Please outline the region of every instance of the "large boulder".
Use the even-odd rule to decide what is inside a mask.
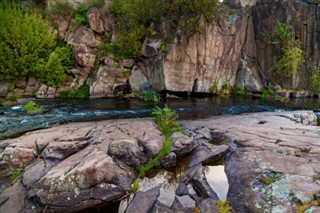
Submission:
[[[34,208],[40,211],[42,206],[57,211],[82,210],[102,204],[112,205],[131,191],[131,184],[135,176],[133,166],[137,166],[147,161],[149,156],[153,156],[161,150],[165,139],[150,120],[125,120],[121,121],[105,121],[62,125],[48,129],[31,132],[15,139],[9,139],[1,142],[0,165],[0,187],[7,193],[0,196],[0,212],[17,212]],[[8,175],[17,171],[22,171],[21,176],[13,186],[3,185]],[[12,208],[14,201],[17,205]]]
[[[118,93],[123,94],[123,91],[127,88],[125,87],[129,87],[128,78],[129,80],[129,74],[123,71],[125,70],[118,66],[117,65],[119,64],[115,63],[114,64],[104,65],[106,66],[101,66],[96,74],[95,78],[91,81],[90,86],[90,97],[96,98],[99,97],[112,97],[117,95]]]
[[[96,47],[96,43],[94,33],[92,29],[83,26],[81,27],[80,27],[75,30],[69,30],[66,35],[65,40],[68,44],[75,45],[73,46],[85,45],[92,48]]]
[[[96,57],[96,50],[89,47],[83,44],[81,44],[79,45],[74,47],[72,51],[73,52],[73,56],[75,59],[78,65],[82,67],[89,67],[93,68],[95,63]]]
[[[4,97],[7,96],[7,95],[9,91],[9,83],[3,80],[1,81],[0,82],[0,97]]]
[[[87,13],[87,17],[89,24],[90,28],[94,31],[98,33],[101,33],[105,31],[104,26],[100,12],[98,8],[96,7],[91,7]]]

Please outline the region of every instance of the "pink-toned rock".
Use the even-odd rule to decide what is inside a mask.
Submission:
[[[82,44],[92,48],[96,47],[96,45],[94,33],[92,29],[83,26],[81,27],[80,27],[74,31],[73,30],[71,31],[69,30],[66,35],[65,40],[67,43],[76,46],[78,46]]]
[[[74,47],[72,51],[73,53],[73,55],[78,65],[84,67],[94,67],[95,62],[96,58],[96,51],[93,49],[85,45],[81,44],[79,45]]]
[[[87,17],[89,24],[90,28],[94,31],[98,33],[100,33],[104,32],[104,26],[101,15],[99,9],[95,7],[91,7],[87,13]]]

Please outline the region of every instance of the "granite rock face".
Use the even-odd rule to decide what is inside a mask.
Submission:
[[[320,191],[320,184],[318,180],[320,169],[320,160],[319,156],[320,152],[320,128],[315,126],[317,118],[314,113],[306,111],[298,111],[294,112],[264,113],[257,113],[245,115],[221,117],[213,120],[206,120],[190,122],[186,126],[203,125],[211,128],[212,135],[219,141],[229,140],[229,144],[234,150],[225,162],[226,167],[225,169],[230,186],[228,194],[228,200],[232,205],[234,212],[263,212],[266,210],[272,212],[296,212],[300,204],[315,200]]]
[[[139,191],[127,205],[127,212],[132,212],[139,208],[144,212],[172,212],[182,210],[186,212],[194,212],[196,208],[216,212],[219,197],[210,184],[206,171],[207,167],[223,161],[229,184],[227,199],[235,212],[295,212],[302,203],[315,203],[320,191],[320,184],[318,180],[320,173],[320,128],[315,126],[317,119],[315,113],[308,111],[294,111],[292,112],[269,112],[230,116],[223,116],[192,121],[181,121],[188,136],[175,132],[171,137],[174,142],[173,150],[164,158],[163,166],[167,168],[179,163],[177,156],[189,155],[189,161],[181,171],[179,178],[168,181],[172,176],[159,173],[150,177],[161,180],[154,185],[149,182],[147,176],[142,180]],[[27,133],[17,138],[0,141],[0,212],[16,212],[49,209],[55,211],[81,211],[105,205],[114,205],[130,195],[132,182],[136,177],[135,169],[153,157],[162,149],[165,139],[150,119],[129,119],[79,123],[72,123]],[[10,184],[9,178],[13,173],[18,178]],[[164,191],[172,187],[171,193]],[[142,201],[146,205],[138,206]]]

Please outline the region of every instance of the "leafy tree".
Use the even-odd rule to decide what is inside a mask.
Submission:
[[[42,62],[47,60],[51,52],[54,48],[56,44],[54,35],[48,23],[41,18],[41,16],[29,13],[21,10],[20,5],[4,1],[0,1],[0,79],[7,80],[13,82],[20,78],[24,78],[33,75],[40,74],[35,72],[35,68]]]

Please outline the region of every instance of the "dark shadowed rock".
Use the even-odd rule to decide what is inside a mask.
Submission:
[[[165,168],[168,168],[176,166],[177,162],[177,156],[174,152],[170,152],[169,154],[164,157],[163,158],[161,162],[161,166]]]
[[[137,141],[135,140],[130,140],[126,139],[128,140],[123,140],[115,141],[111,142],[109,148],[109,155],[123,161],[127,164],[132,166],[137,167],[142,164],[146,163],[148,159],[145,153],[143,153],[143,148],[139,146]]]
[[[173,142],[173,147],[172,145],[171,151],[176,153],[177,156],[180,157],[185,155],[193,151],[193,150],[196,146],[196,144],[194,142],[193,138],[190,137],[181,133],[182,132],[175,132],[169,137],[171,138]]]
[[[217,146],[204,142],[199,142],[199,143],[193,154],[192,159],[190,165],[190,167],[194,166],[200,163],[203,164],[208,164],[216,162],[223,159],[229,151],[229,146],[225,145],[221,145]]]
[[[129,205],[126,211],[126,213],[137,213],[135,212],[143,213],[147,213],[152,212],[152,211],[155,206],[157,202],[157,199],[160,194],[160,187],[155,187],[157,188],[153,188],[145,192],[142,192],[140,191],[135,194],[135,196],[132,201]]]
[[[191,167],[190,166],[186,172],[187,177],[188,177],[193,185],[201,195],[202,197],[207,198],[211,198],[215,200],[219,200],[218,196],[217,195],[210,186],[206,179],[203,169],[203,167],[201,164],[197,164],[197,165]]]
[[[216,205],[216,200],[215,200],[208,198],[203,200],[202,200],[200,204],[199,203],[198,207],[200,210],[200,212],[204,212],[204,213],[208,212],[213,213],[219,213],[218,209]]]

